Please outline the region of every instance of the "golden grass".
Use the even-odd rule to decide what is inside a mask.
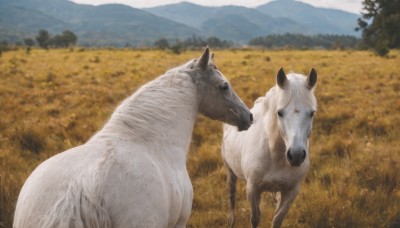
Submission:
[[[400,74],[398,70],[400,63],[400,51],[393,51],[390,58],[380,58],[364,51],[272,51],[250,50],[222,50],[216,52],[216,62],[219,68],[230,80],[238,94],[250,108],[257,97],[262,95],[274,84],[276,71],[283,66],[287,72],[293,71],[307,74],[311,67],[316,67],[319,77],[316,93],[319,105],[311,141],[311,167],[303,186],[284,223],[283,227],[400,227]],[[4,53],[0,58],[0,227],[11,227],[13,212],[18,194],[22,184],[35,167],[47,158],[66,149],[83,143],[105,123],[115,107],[140,86],[171,68],[200,55],[200,52],[185,52],[179,55],[160,51],[126,50],[53,50],[47,51],[34,49],[29,55],[22,50]],[[188,227],[226,227],[228,208],[228,198],[225,177],[220,153],[221,133],[221,123],[199,117],[194,133],[188,163],[188,168],[194,188],[194,198],[192,214]],[[246,201],[244,183],[238,184],[237,227],[249,227],[250,210]],[[270,226],[275,207],[268,194],[263,194],[261,228]]]

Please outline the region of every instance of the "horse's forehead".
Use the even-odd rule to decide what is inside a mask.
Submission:
[[[294,73],[290,73],[287,75],[287,79],[292,82],[305,82],[306,80],[306,76],[301,74]]]
[[[278,106],[281,106],[281,108],[291,109],[292,110],[296,113],[300,112],[304,110],[313,109],[315,109],[316,103],[313,93],[311,91],[304,87],[305,88],[298,88],[293,91],[284,91],[279,102]]]
[[[209,69],[203,72],[202,73],[204,77],[202,77],[203,79],[208,81],[212,83],[217,83],[222,81],[226,81],[226,79],[224,75],[217,69]]]
[[[286,105],[286,109],[290,110],[290,112],[296,113],[300,113],[306,111],[310,109],[313,109],[313,107],[312,103],[306,102],[291,102]]]

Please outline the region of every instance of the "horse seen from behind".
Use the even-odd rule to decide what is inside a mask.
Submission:
[[[186,167],[187,156],[196,117],[200,113],[212,119],[219,120],[237,127],[239,131],[247,130],[252,122],[251,112],[235,93],[226,79],[214,64],[213,57],[207,47],[201,57],[168,71],[163,75],[144,85],[119,105],[103,128],[86,143],[51,157],[36,168],[26,181],[19,195],[14,216],[13,228],[38,227],[44,228],[51,227],[101,228],[106,227],[120,228],[133,227],[155,227],[185,227],[191,213],[193,190]]]
[[[299,191],[301,183],[309,169],[309,137],[311,133],[313,119],[317,106],[314,90],[317,80],[317,73],[313,68],[308,76],[292,73],[286,75],[282,68],[278,72],[276,85],[268,91],[266,95],[257,99],[251,111],[254,116],[254,124],[247,132],[239,132],[232,127],[225,124],[222,148],[222,155],[227,172],[230,198],[230,215],[228,221],[229,226],[233,227],[235,219],[234,215],[235,205],[236,183],[238,178],[246,181],[246,189],[247,199],[251,208],[251,221],[252,227],[257,227],[260,219],[260,200],[262,192],[267,191],[272,193],[277,204],[272,227],[280,227],[282,222]]]

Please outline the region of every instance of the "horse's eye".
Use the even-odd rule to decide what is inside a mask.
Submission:
[[[284,115],[283,111],[281,110],[280,109],[277,113],[277,114],[279,117],[283,117]]]
[[[222,83],[224,84],[219,85],[219,89],[224,91],[229,89],[229,86],[227,82]]]
[[[311,119],[314,115],[315,115],[316,111],[312,111],[310,114]]]

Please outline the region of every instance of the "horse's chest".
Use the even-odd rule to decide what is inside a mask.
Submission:
[[[306,173],[306,169],[302,167],[289,167],[285,168],[276,170],[270,170],[264,174],[263,180],[260,182],[262,186],[262,187],[265,191],[276,192],[281,191],[285,189],[290,189],[297,185],[298,185],[298,183],[302,181]]]

